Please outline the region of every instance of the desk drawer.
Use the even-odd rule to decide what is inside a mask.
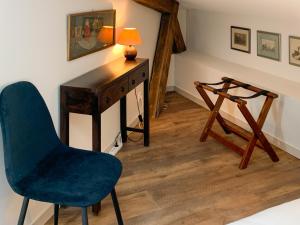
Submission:
[[[103,112],[118,101],[124,96],[128,93],[128,76],[120,81],[113,84],[109,87],[103,91],[100,102],[100,111]]]
[[[65,108],[65,110],[70,111],[68,112],[83,114],[87,114],[91,115],[93,111],[94,102],[93,99],[93,94],[89,92],[82,91],[76,90],[69,90],[64,92],[66,97]]]
[[[129,76],[129,91],[133,90],[136,87],[148,78],[147,72],[146,71],[146,67],[144,66],[140,68],[139,68],[135,71]]]

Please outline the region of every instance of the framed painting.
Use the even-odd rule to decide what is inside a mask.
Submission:
[[[248,53],[251,53],[251,30],[247,28],[232,26],[231,27],[231,49],[232,49]]]
[[[299,66],[300,68],[300,37],[290,36],[289,39],[289,63],[292,65]]]
[[[257,55],[263,57],[274,60],[279,61],[280,61],[281,57],[281,35],[277,33],[274,33],[262,31],[257,31]]]
[[[104,11],[95,11],[68,15],[68,61],[73,60],[92,53],[96,52],[114,45],[115,43],[115,30],[116,10],[106,10]]]

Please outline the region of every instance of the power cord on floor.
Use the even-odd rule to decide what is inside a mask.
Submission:
[[[120,137],[121,132],[119,132],[114,141],[115,142],[114,147],[119,147],[118,141],[119,135]]]

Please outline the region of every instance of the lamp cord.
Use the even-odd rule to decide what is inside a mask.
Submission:
[[[139,115],[138,116],[139,123],[138,124],[139,128],[142,129],[144,128],[143,118],[141,112],[138,100],[137,91],[135,87],[135,93],[134,91],[135,95],[136,101],[138,112]],[[137,142],[141,141],[144,135],[142,134],[139,138],[135,139],[131,138],[128,136],[128,140],[130,140],[132,142]]]

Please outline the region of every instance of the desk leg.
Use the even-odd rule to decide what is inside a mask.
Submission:
[[[101,152],[101,116],[100,114],[96,114],[92,116],[92,139],[93,151],[97,152]]]
[[[148,79],[144,81],[144,146],[149,146],[150,142],[150,135],[149,112],[149,81]]]
[[[120,125],[122,140],[123,143],[126,143],[128,138],[127,133],[127,103],[126,96],[125,96],[120,99]]]
[[[69,146],[69,113],[66,109],[66,99],[67,97],[64,91],[61,88],[60,93],[60,138],[62,143],[68,146]]]
[[[97,114],[99,113],[92,115],[92,139],[93,151],[97,152],[101,152],[101,114]],[[99,203],[92,206],[92,210],[95,215],[98,215],[101,209],[101,202],[99,202]]]
[[[62,143],[68,146],[69,146],[69,112],[64,111],[61,107],[60,114],[60,138]]]

